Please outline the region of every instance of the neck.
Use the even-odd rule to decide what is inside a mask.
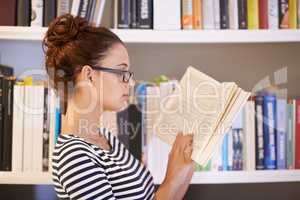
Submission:
[[[83,98],[75,99],[77,98],[73,98],[68,101],[68,106],[66,114],[62,116],[62,125],[61,132],[64,134],[72,134],[81,137],[85,138],[89,138],[95,136],[99,134],[98,128],[100,116],[101,116],[102,112],[97,106],[94,106],[94,108],[89,110],[90,111],[84,112],[88,109],[83,105],[87,105]],[[85,108],[80,110],[79,112],[79,108]]]

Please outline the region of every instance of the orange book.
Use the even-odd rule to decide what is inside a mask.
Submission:
[[[193,0],[182,0],[182,29],[193,29]]]
[[[203,24],[202,19],[203,21],[202,14],[202,0],[193,0],[193,28],[196,29],[203,29]]]
[[[289,0],[289,10],[288,19],[289,17],[288,27],[291,29],[297,29],[297,0]]]

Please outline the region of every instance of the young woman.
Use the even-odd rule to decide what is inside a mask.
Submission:
[[[62,117],[62,129],[53,153],[53,180],[59,199],[156,199],[167,200],[182,199],[188,187],[195,168],[194,162],[190,158],[192,151],[192,136],[185,136],[181,133],[178,134],[174,143],[169,157],[166,175],[164,181],[155,192],[154,188],[153,179],[148,169],[130,154],[121,142],[108,130],[103,127],[98,127],[100,116],[105,110],[114,111],[120,110],[128,100],[129,84],[133,74],[130,70],[129,56],[124,44],[117,36],[108,29],[101,27],[90,27],[84,19],[67,14],[56,18],[49,27],[44,39],[46,69],[48,73],[50,81],[61,99]]]

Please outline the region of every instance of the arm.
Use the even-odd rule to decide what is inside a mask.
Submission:
[[[62,154],[61,159],[59,162],[59,179],[62,186],[65,191],[69,195],[70,199],[94,199],[99,198],[104,199],[115,200],[110,183],[109,183],[102,167],[90,156],[88,152],[82,148],[78,149],[73,149]]]

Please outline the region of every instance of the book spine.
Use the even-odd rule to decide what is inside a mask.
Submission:
[[[300,101],[298,98],[295,103],[295,167],[296,169],[300,169]]]
[[[294,151],[295,142],[294,131],[295,131],[294,124],[294,119],[295,121],[294,114],[294,100],[292,101],[290,101],[288,107],[288,126],[287,143],[287,168],[290,169],[294,169],[294,160],[295,156]]]
[[[57,0],[57,16],[60,16],[65,14],[70,13],[71,9],[71,4],[70,0]]]
[[[269,29],[275,29],[275,30],[279,28],[279,15],[278,0],[268,0],[268,21]]]
[[[263,119],[264,123],[263,124],[264,144],[264,164],[266,169],[275,169],[276,167],[276,148],[275,150],[276,142],[276,137],[275,133],[276,123],[276,96],[273,94],[265,94],[264,96],[263,109]]]
[[[228,0],[220,0],[220,28],[223,29],[229,29],[229,4]]]
[[[234,152],[233,147],[233,130],[230,130],[228,134],[228,167],[227,167],[229,171],[232,170],[233,170],[233,156]]]
[[[35,27],[42,27],[43,25],[43,0],[32,0],[31,3],[32,4],[31,7],[31,22],[30,26]]]
[[[151,0],[137,0],[138,3],[137,8],[137,13],[138,17],[137,18],[138,24],[138,28],[143,29],[152,29],[153,27],[153,1]]]
[[[129,29],[130,27],[131,21],[130,23],[131,15],[131,11],[130,0],[120,0],[118,3],[118,28],[123,29]]]
[[[276,113],[277,126],[276,135],[277,142],[276,146],[277,158],[277,169],[286,169],[286,147],[287,123],[287,104],[286,100],[282,99],[278,99],[276,104],[277,108]]]
[[[18,85],[14,85],[14,93],[13,104],[14,108],[13,109],[13,130],[12,151],[12,171],[16,171],[20,172],[23,171],[22,161],[23,141],[23,115],[24,95],[24,86]]]
[[[247,18],[248,14],[247,13],[247,0],[242,0],[238,1],[238,2],[239,24],[239,29],[247,29],[248,25],[247,24]]]
[[[220,0],[213,0],[213,4],[214,6],[213,10],[214,16],[214,27],[216,30],[220,29]]]
[[[16,26],[17,24],[17,0],[4,0],[0,1],[0,26]]]
[[[247,11],[248,17],[247,15],[248,25],[248,29],[259,29],[259,4],[258,0],[247,0]]]
[[[229,149],[228,144],[228,134],[230,133],[226,133],[226,134],[223,139],[222,150],[222,170],[224,171],[228,171],[228,147]]]
[[[256,152],[256,169],[260,170],[263,169],[264,169],[264,146],[263,127],[263,96],[258,95],[255,99],[255,114],[256,112],[255,119],[255,130],[256,136],[255,140]]]
[[[300,0],[298,0],[297,4],[297,8],[298,16],[297,15],[298,23],[298,29],[300,29]]]
[[[260,0],[259,3],[259,28],[262,29],[268,29],[269,25],[268,24],[268,1],[270,0]]]
[[[238,11],[238,0],[229,0],[229,23],[230,29],[237,29],[239,28]]]
[[[30,20],[31,14],[31,5],[30,0],[24,0],[22,1],[18,1],[17,14],[17,26],[30,26],[30,24],[31,18]]]
[[[3,128],[3,155],[2,170],[5,171],[11,171],[12,161],[12,118],[13,112],[12,114],[13,105],[13,101],[12,103],[13,97],[13,80],[9,77],[5,77],[4,80],[3,84],[4,88],[4,94],[3,92],[4,97],[4,101],[3,102],[5,106],[4,107],[4,117],[3,121],[5,122]]]
[[[214,19],[214,7],[213,3],[215,3],[211,0],[204,0],[202,1],[203,7],[203,28],[206,29],[213,29],[215,28]]]
[[[130,22],[130,28],[132,29],[136,29],[138,27],[137,14],[137,0],[130,0],[130,14],[131,12],[130,19],[131,17]]]
[[[182,0],[182,29],[193,29],[193,0]]]
[[[85,19],[89,22],[90,25],[92,22],[93,16],[93,12],[95,8],[95,3],[96,3],[95,1],[97,0],[89,0],[88,2],[86,15]]]
[[[3,132],[4,116],[4,107],[3,103],[5,102],[3,102],[4,96],[4,87],[3,83],[4,81],[4,77],[0,72],[0,132],[1,130],[0,139],[0,172],[2,169],[3,157],[2,153],[3,155],[3,142],[4,144],[3,139]]]
[[[48,25],[49,27],[50,22],[55,19],[56,15],[57,5],[56,6],[56,1],[54,0],[50,1],[44,0],[43,5],[44,3],[43,10],[43,26],[47,27]]]
[[[297,29],[297,0],[290,0],[288,1],[289,5],[289,12],[288,16],[289,20],[288,28],[291,29]]]
[[[78,16],[79,15],[79,11],[81,2],[81,0],[72,0],[71,13],[73,16]]]
[[[288,6],[289,6],[288,0],[280,0],[278,1],[279,5],[279,28],[282,29],[286,29],[288,28],[289,20],[288,12],[289,8]]]
[[[203,22],[202,15],[204,10],[202,8],[203,5],[202,0],[193,0],[193,29],[203,29],[203,24],[202,20]]]
[[[43,150],[42,154],[43,156],[42,167],[42,171],[49,171],[49,158],[51,157],[49,154],[49,146],[50,128],[50,110],[48,109],[49,101],[49,93],[48,88],[45,87],[44,90],[44,95],[43,104],[44,108],[43,119]]]
[[[83,18],[88,19],[88,10],[89,4],[91,0],[81,0],[80,3],[79,10],[79,14],[77,15]]]

